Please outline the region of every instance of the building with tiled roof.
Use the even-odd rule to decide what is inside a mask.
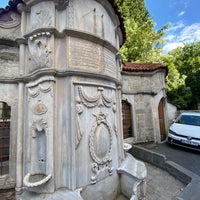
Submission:
[[[147,62],[143,63],[136,63],[128,62],[124,62],[122,66],[122,70],[125,72],[150,72],[155,71],[159,69],[165,70],[167,74],[168,71],[168,68],[162,64],[160,63]]]
[[[144,142],[151,141],[160,142],[166,138],[166,129],[168,126],[167,108],[166,93],[166,83],[165,79],[168,72],[168,68],[160,63],[154,63],[150,62],[142,63],[138,63],[124,62],[122,65],[122,96],[123,98],[122,105],[124,109],[123,117],[124,115],[123,124],[125,138],[128,138],[135,142]]]

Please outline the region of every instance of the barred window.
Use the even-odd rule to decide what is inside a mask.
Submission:
[[[10,120],[11,108],[8,104],[4,102],[0,102],[0,175],[8,174],[9,170],[9,155],[10,137]]]
[[[122,105],[123,121],[123,138],[125,139],[129,137],[133,137],[132,130],[132,119],[131,108],[131,104],[124,100],[122,100]]]

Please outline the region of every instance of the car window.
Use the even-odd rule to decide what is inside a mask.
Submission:
[[[188,125],[200,126],[200,116],[186,115],[182,115],[176,120],[176,124],[177,123]]]

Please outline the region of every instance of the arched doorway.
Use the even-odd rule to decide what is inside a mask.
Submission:
[[[165,140],[166,138],[166,133],[165,124],[164,109],[164,98],[162,98],[159,103],[158,108],[159,121],[160,133],[161,141]]]
[[[123,135],[124,139],[130,137],[132,137],[132,119],[131,108],[131,104],[126,101],[127,100],[122,100],[122,105],[123,121]]]

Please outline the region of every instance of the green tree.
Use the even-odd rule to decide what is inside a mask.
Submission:
[[[158,31],[154,30],[155,23],[149,13],[145,5],[144,0],[116,0],[118,7],[124,18],[125,30],[126,30],[127,38],[124,44],[121,48],[121,53],[124,61],[129,61],[133,62],[140,61],[160,61],[160,57],[164,41],[162,38],[164,35],[164,31],[167,29],[168,25],[164,26],[161,30]]]
[[[180,105],[182,109],[197,109],[199,104],[200,104],[200,81],[199,83],[200,77],[200,42],[196,42],[196,43],[189,44],[185,44],[183,47],[179,47],[174,50],[173,50],[166,55],[163,59],[164,63],[168,66],[169,70],[169,73],[167,78],[168,84],[168,96],[171,100]]]
[[[162,60],[167,67],[168,65],[168,74],[166,79],[167,83],[167,95],[169,100],[176,104],[179,108],[183,109],[187,109],[189,103],[192,95],[190,88],[185,85],[185,81],[186,77],[185,75],[181,75],[177,69],[174,63],[174,56],[172,56],[169,52],[169,54],[162,57]]]

